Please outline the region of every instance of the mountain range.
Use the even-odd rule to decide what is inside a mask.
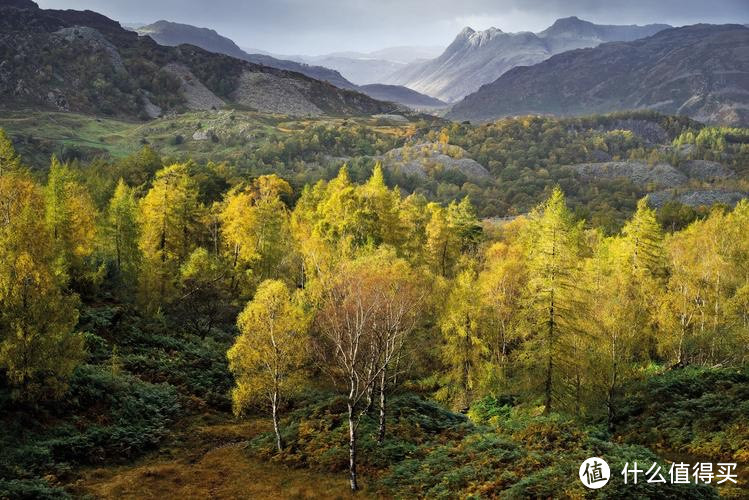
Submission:
[[[379,85],[375,87],[357,85],[345,78],[337,71],[324,66],[275,57],[267,53],[248,53],[230,39],[219,34],[215,30],[161,20],[155,23],[137,28],[138,34],[150,37],[158,43],[166,46],[193,45],[211,52],[223,54],[257,64],[285,70],[298,72],[318,80],[326,81],[341,89],[356,90],[377,99],[401,104],[412,107],[444,107],[445,103],[407,88],[394,85]],[[380,71],[380,75],[391,72],[398,67],[397,63],[379,60],[370,60],[366,63],[367,71]],[[337,60],[356,61],[352,55],[332,56]],[[387,66],[384,70],[376,63],[371,62],[376,61]],[[331,62],[326,57],[321,60]],[[391,63],[397,66],[390,67]]]
[[[424,110],[447,107],[436,95],[455,102],[446,117],[455,120],[490,120],[505,116],[532,114],[578,115],[642,109],[689,116],[702,122],[743,126],[749,123],[749,29],[743,25],[698,25],[675,28],[657,24],[642,26],[601,26],[573,17],[559,20],[542,32],[505,33],[495,28],[482,31],[465,28],[439,58],[421,62],[420,57],[434,48],[399,47],[366,54],[344,52],[323,57],[356,60],[390,61],[404,66],[395,73],[408,81],[403,85],[384,83],[354,84],[334,69],[276,57],[268,53],[251,54],[213,30],[164,21],[129,29],[95,11],[41,10],[32,0],[0,0],[0,109],[45,109],[145,119],[186,111],[232,107],[297,116],[387,114],[406,112],[403,105]]]
[[[490,83],[514,67],[534,65],[556,54],[573,49],[596,46],[604,42],[633,40],[651,35],[670,26],[661,24],[654,24],[643,26],[618,26],[598,25],[573,17],[558,20],[549,28],[539,33],[524,32],[516,33],[506,33],[495,27],[480,32],[468,27],[464,29],[438,58],[410,64],[386,77],[383,83],[405,86],[448,102],[455,102],[478,89],[484,84]]]
[[[394,104],[377,101],[357,91],[343,89],[300,73],[275,68],[215,53],[190,45],[167,47],[127,29],[109,18],[91,11],[42,10],[32,0],[0,0],[0,108],[9,109],[27,108],[61,110],[126,117],[148,118],[189,109],[212,109],[230,105],[266,112],[299,115],[356,115],[394,112],[397,108]]]
[[[663,113],[686,115],[703,122],[736,125],[749,124],[749,29],[741,25],[706,25],[702,24],[664,30],[650,37],[629,42],[606,43],[597,47],[564,52],[533,66],[514,68],[454,106],[447,117],[460,120],[488,120],[510,115],[539,114],[580,115],[635,109],[652,109]]]

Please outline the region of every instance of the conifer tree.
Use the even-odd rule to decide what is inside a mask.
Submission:
[[[0,128],[0,175],[22,171],[21,158],[16,152],[10,139],[4,130]]]
[[[83,338],[73,331],[78,319],[77,297],[66,292],[66,276],[57,272],[57,245],[42,215],[45,211],[44,195],[27,175],[14,172],[7,172],[0,176],[0,367],[15,390],[14,397],[31,400],[47,397],[61,397],[67,386],[67,382],[75,367],[83,357]]]
[[[443,277],[448,277],[452,276],[453,268],[456,263],[459,256],[459,241],[451,228],[447,210],[438,204],[434,203],[429,203],[426,208],[429,218],[425,228],[426,238],[426,246],[425,250],[427,262],[434,273]]]
[[[119,278],[125,287],[132,287],[137,279],[137,274],[141,259],[141,254],[138,245],[140,234],[140,228],[138,218],[138,205],[132,189],[120,179],[109,204],[106,216],[106,224],[102,232],[105,238],[105,246],[109,255],[113,262]]]
[[[214,325],[221,316],[229,297],[223,282],[228,272],[228,267],[222,258],[210,252],[206,248],[200,247],[194,251],[180,268],[179,281],[179,294],[173,309],[180,320],[186,325],[189,330],[198,335],[203,339],[210,333]]]
[[[237,187],[228,193],[218,217],[221,223],[221,233],[226,247],[227,257],[233,270],[231,289],[236,289],[241,283],[249,287],[265,279],[276,279],[292,274],[290,267],[294,255],[290,224],[289,211],[280,196],[291,193],[291,187],[287,183],[275,175],[259,177],[249,185]]]
[[[562,398],[568,384],[572,383],[576,401],[580,391],[579,381],[580,329],[580,319],[584,313],[584,306],[580,300],[578,284],[580,259],[580,226],[574,222],[565,202],[563,192],[557,187],[546,202],[532,214],[526,245],[529,277],[525,308],[528,324],[526,347],[526,358],[531,366],[531,373],[542,373],[541,383],[545,413],[550,413],[556,398]]]
[[[143,257],[143,267],[139,278],[140,284],[141,300],[147,309],[153,311],[169,303],[176,298],[179,269],[199,243],[203,231],[202,224],[203,206],[199,203],[197,187],[189,175],[187,166],[183,164],[175,164],[159,171],[152,187],[140,203],[140,214],[141,234],[139,244]]]
[[[596,320],[597,342],[591,343],[588,357],[591,362],[589,367],[594,391],[602,394],[606,410],[608,424],[612,429],[617,413],[617,401],[623,386],[637,368],[636,359],[643,363],[649,359],[656,335],[655,327],[660,281],[665,270],[662,230],[656,220],[654,212],[643,198],[638,204],[637,211],[623,229],[621,237],[602,238],[596,249],[588,270],[586,286],[590,291],[590,307]]]
[[[86,190],[75,179],[69,167],[53,157],[45,190],[45,205],[46,221],[53,238],[57,255],[56,271],[77,281],[85,277],[87,273],[85,259],[92,254],[96,238],[96,210]]]
[[[477,291],[477,277],[473,270],[469,269],[460,273],[455,279],[443,313],[440,318],[439,323],[443,336],[443,344],[441,348],[441,355],[446,368],[443,380],[443,386],[437,394],[440,400],[451,400],[458,408],[468,408],[472,402],[474,394],[484,375],[489,354],[489,348],[484,338],[482,310]]]

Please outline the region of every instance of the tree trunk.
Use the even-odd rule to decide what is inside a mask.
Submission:
[[[614,400],[615,396],[615,388],[613,384],[609,387],[606,404],[607,408],[607,418],[608,430],[613,433],[614,427],[614,423],[616,416],[616,412]]]
[[[353,403],[349,400],[348,407],[349,439],[349,463],[350,485],[352,491],[357,491],[358,489],[356,465],[356,430],[354,414],[354,408]]]
[[[272,401],[272,413],[274,429],[276,436],[276,441],[277,449],[280,454],[283,448],[283,444],[282,439],[280,434],[280,430],[278,414],[278,405],[279,401],[278,390],[277,387],[274,391]]]
[[[380,408],[379,425],[378,436],[377,440],[378,444],[382,444],[384,441],[386,429],[386,371],[387,370],[383,369],[381,374],[380,391]]]
[[[544,414],[550,414],[552,407],[552,384],[553,358],[552,347],[554,334],[555,320],[554,303],[552,298],[550,310],[549,327],[547,343],[548,353],[545,387],[545,405]]]

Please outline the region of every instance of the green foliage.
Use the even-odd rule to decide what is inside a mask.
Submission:
[[[21,168],[21,158],[16,152],[11,141],[4,130],[0,128],[0,175],[7,174],[13,172],[18,172]]]
[[[141,257],[138,243],[140,232],[140,227],[138,221],[138,206],[132,190],[121,178],[110,201],[106,217],[106,225],[104,229],[104,246],[107,257],[114,265],[117,280],[122,283],[123,288],[127,291],[133,291],[137,280]]]
[[[616,420],[616,432],[625,440],[646,445],[655,449],[666,448],[674,453],[702,458],[707,457],[716,460],[746,462],[749,457],[749,428],[745,417],[749,411],[749,371],[745,368],[741,369],[689,367],[691,368],[671,370],[643,381],[633,389],[631,395],[623,401],[621,413]]]
[[[459,408],[469,407],[473,393],[478,387],[487,363],[489,349],[486,344],[481,326],[481,305],[473,299],[473,292],[476,286],[476,276],[474,271],[466,270],[456,277],[453,288],[447,300],[447,305],[440,321],[440,327],[444,338],[441,348],[441,353],[444,364],[447,368],[440,382],[442,386],[435,396],[441,401],[452,401]]]
[[[264,117],[240,134],[254,143],[246,148],[230,127],[210,131],[216,142],[190,141],[195,115],[153,124],[167,138],[184,131],[185,142],[169,148],[201,148],[206,155],[231,141],[243,159],[228,163],[165,162],[150,146],[117,161],[52,163],[44,189],[14,166],[17,158],[0,135],[0,156],[14,167],[0,178],[0,386],[0,422],[11,431],[0,438],[0,479],[19,496],[56,494],[39,476],[65,473],[80,465],[129,460],[162,444],[175,420],[192,412],[230,411],[232,386],[236,413],[255,412],[259,395],[272,404],[278,431],[250,441],[253,454],[289,465],[341,471],[349,467],[350,448],[356,450],[363,473],[378,478],[377,492],[396,497],[514,497],[589,496],[576,479],[579,462],[591,455],[605,456],[616,470],[626,461],[657,459],[640,445],[713,458],[747,460],[746,375],[749,293],[748,203],[704,213],[667,205],[659,217],[627,182],[594,187],[579,182],[563,164],[606,156],[661,161],[680,152],[655,147],[633,131],[641,126],[671,140],[681,135],[698,149],[736,154],[729,144],[743,144],[742,131],[709,132],[686,120],[647,113],[583,119],[518,118],[475,127],[455,124],[440,130],[421,124],[390,128],[367,121],[290,121]],[[424,137],[451,151],[451,140],[488,165],[495,178],[477,186],[458,176],[439,175],[408,181],[409,195],[392,184],[403,180],[375,160],[386,150]],[[619,479],[603,494],[709,498],[713,490],[700,487],[623,487]],[[721,365],[726,369],[677,370],[653,379],[647,369],[655,363]],[[418,387],[468,412],[471,420],[403,390]],[[526,211],[546,197],[528,216],[509,221],[480,221],[480,216]],[[233,114],[200,115],[200,128],[237,121]],[[210,83],[218,89],[230,86],[235,74],[225,74]],[[321,392],[313,392],[301,372],[320,382]],[[343,169],[329,154],[354,157]],[[669,223],[672,234],[664,236],[661,223]],[[614,444],[610,434],[634,445]],[[140,308],[132,305],[136,283]]]
[[[60,266],[59,244],[43,217],[46,206],[42,193],[26,174],[10,172],[0,175],[0,204],[3,208],[3,216],[0,225],[0,366],[8,383],[15,388],[15,398],[28,401],[60,397],[65,392],[70,375],[83,356],[82,337],[73,331],[78,315],[78,297],[67,292],[68,281],[64,266]]]
[[[71,465],[126,461],[159,444],[168,434],[168,427],[179,410],[178,395],[172,386],[149,384],[129,375],[114,375],[105,368],[83,364],[76,371],[70,383],[70,390],[65,400],[28,419],[15,419],[20,409],[4,406],[4,423],[9,432],[3,434],[0,456],[0,477],[27,479],[47,471],[59,473],[68,470]],[[44,424],[50,417],[59,421],[55,427],[49,428]]]
[[[453,439],[441,444],[420,446],[407,458],[391,466],[377,485],[387,494],[399,498],[489,498],[493,497],[506,498],[597,497],[598,492],[604,498],[638,497],[643,498],[718,498],[714,490],[706,486],[637,483],[625,485],[619,473],[626,462],[638,461],[649,465],[658,458],[643,447],[615,444],[595,438],[595,429],[586,429],[565,418],[537,416],[494,401],[479,401],[479,408],[470,410],[472,414],[495,415],[488,420],[492,426],[476,428],[461,439]],[[595,493],[585,489],[578,479],[578,470],[581,463],[590,456],[600,456],[610,463],[612,478],[605,488]]]
[[[726,162],[739,173],[745,175],[747,171],[747,159],[749,159],[749,131],[745,128],[717,127],[705,127],[698,130],[690,129],[679,134],[673,141],[673,147],[686,149],[689,159],[701,159]]]
[[[272,433],[263,434],[250,442],[251,453],[295,467],[308,467],[324,471],[342,471],[348,469],[348,429],[345,398],[319,392],[310,391],[294,399],[284,421],[283,439],[287,447],[280,453],[276,453],[275,438]],[[366,470],[381,470],[410,456],[418,446],[464,435],[469,428],[466,417],[451,412],[432,402],[412,394],[399,394],[391,397],[388,418],[388,434],[382,446],[377,443],[377,420],[373,415],[365,414],[361,420],[358,445],[361,460],[359,465]]]
[[[203,205],[199,202],[196,181],[189,174],[188,166],[184,164],[176,164],[165,168],[158,172],[153,186],[140,203],[140,214],[141,234],[139,246],[143,256],[143,269],[140,275],[140,301],[145,310],[152,312],[168,305],[178,297],[177,283],[180,269],[197,246],[202,230]]]
[[[7,480],[0,477],[0,498],[9,498],[23,500],[56,500],[72,498],[64,489],[50,485],[45,479],[35,479],[23,480],[15,479]]]

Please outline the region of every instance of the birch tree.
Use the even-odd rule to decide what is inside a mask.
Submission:
[[[299,381],[301,368],[305,358],[306,322],[297,297],[293,296],[282,281],[270,280],[261,283],[253,300],[247,304],[237,321],[240,333],[233,347],[228,351],[229,367],[235,377],[236,384],[232,392],[234,412],[239,415],[247,404],[263,397],[271,407],[277,450],[282,452],[283,444],[280,428],[279,410],[282,399]]]

